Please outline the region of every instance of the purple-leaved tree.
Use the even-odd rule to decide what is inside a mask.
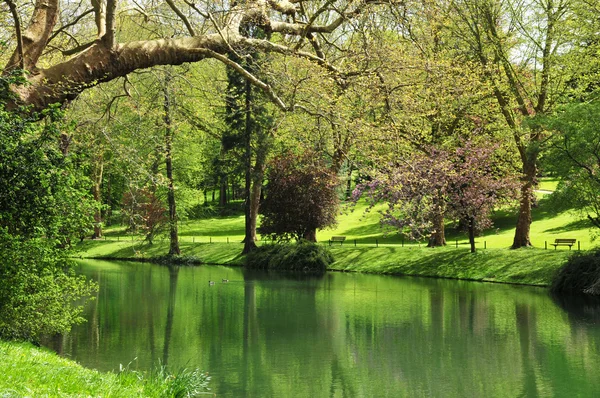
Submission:
[[[371,181],[358,185],[353,196],[354,202],[365,196],[370,208],[379,203],[387,203],[388,207],[382,213],[382,222],[395,227],[413,240],[430,237],[430,246],[440,245],[433,242],[431,237],[438,236],[435,226],[440,224],[438,218],[459,220],[461,225],[467,230],[472,252],[475,251],[475,233],[492,226],[491,213],[496,206],[513,201],[518,196],[518,176],[502,163],[497,155],[497,146],[481,146],[469,141],[453,150],[429,148],[423,153],[413,153],[407,157],[387,166],[373,174]]]

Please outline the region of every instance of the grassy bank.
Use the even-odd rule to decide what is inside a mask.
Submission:
[[[175,374],[169,374],[159,367],[155,372],[144,374],[125,369],[117,373],[103,373],[85,368],[46,349],[35,347],[27,343],[0,342],[0,397],[68,397],[72,396],[117,397],[166,397],[185,396],[189,392],[193,397],[205,390],[206,376],[197,372],[183,370]]]
[[[578,242],[574,249],[589,250],[595,245],[590,238],[590,223],[586,220],[580,220],[575,213],[567,211],[558,213],[553,211],[547,193],[539,193],[538,206],[533,209],[533,222],[531,226],[531,240],[536,249],[508,250],[514,236],[515,210],[498,211],[494,216],[494,228],[477,237],[476,244],[478,252],[474,254],[469,253],[467,239],[464,233],[457,231],[452,223],[447,224],[448,247],[431,249],[425,247],[425,243],[409,242],[396,232],[380,228],[378,209],[367,212],[365,203],[358,204],[352,212],[349,208],[339,216],[337,228],[319,231],[318,239],[325,243],[331,236],[340,235],[347,236],[344,245],[332,247],[336,260],[331,266],[333,270],[455,278],[483,281],[545,285],[549,284],[556,270],[565,263],[570,252],[565,246],[556,250],[550,245],[557,238],[575,238]],[[200,260],[207,264],[240,265],[244,261],[241,256],[244,227],[243,215],[184,221],[180,226],[180,244],[183,256]],[[168,242],[165,238],[156,240],[154,245],[145,244],[141,236],[126,235],[123,227],[115,227],[106,230],[106,240],[96,241],[86,241],[79,245],[82,257],[130,259],[149,259],[164,256],[168,251]],[[541,188],[548,193],[555,188],[556,181],[547,180]]]
[[[466,279],[472,280],[541,285],[548,285],[557,269],[565,263],[571,251],[564,248],[558,250],[530,249],[511,250],[507,249],[482,249],[473,254],[464,245],[457,247],[431,248],[415,245],[398,245],[390,244],[375,246],[346,243],[342,246],[335,246],[331,248],[336,261],[329,268],[333,270],[385,274],[396,274]],[[168,242],[158,242],[153,245],[119,241],[96,241],[82,243],[83,257],[131,259],[148,259],[164,255],[168,250]],[[195,243],[185,242],[181,244],[182,254],[196,258],[207,264],[240,265],[244,262],[240,254],[243,246],[239,243]]]

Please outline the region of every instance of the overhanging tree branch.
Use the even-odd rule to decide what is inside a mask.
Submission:
[[[24,62],[23,41],[21,27],[20,19],[17,11],[16,6],[12,0],[5,0],[9,8],[14,20],[17,42],[17,52],[16,50],[18,56],[16,65],[11,65],[9,64],[8,68],[15,67],[22,69],[24,69]]]

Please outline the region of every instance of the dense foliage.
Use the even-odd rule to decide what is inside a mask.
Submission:
[[[338,183],[337,176],[331,171],[320,157],[313,152],[307,151],[301,156],[290,153],[283,154],[273,159],[269,166],[267,173],[267,193],[266,198],[261,208],[262,219],[259,233],[277,240],[301,239],[316,240],[315,230],[335,225],[336,216],[339,202],[336,191]]]
[[[271,244],[260,246],[246,256],[246,267],[252,269],[263,269],[287,271],[300,271],[314,273],[321,273],[326,271],[328,266],[334,261],[333,256],[327,247],[303,240],[299,242],[287,244],[283,243],[277,244]]]
[[[4,230],[0,230],[0,310],[0,337],[23,340],[37,341],[42,334],[50,334],[68,331],[72,325],[84,321],[81,316],[82,306],[81,296],[89,296],[94,286],[83,278],[74,275],[72,261],[66,258],[65,251],[55,247],[52,241],[42,238],[28,239],[12,236]]]
[[[591,253],[578,253],[573,255],[569,260],[565,266],[560,269],[551,284],[551,289],[552,293],[582,294],[582,293],[600,295],[600,251],[597,250]]]
[[[544,125],[555,132],[549,143],[549,151],[546,161],[548,170],[554,172],[563,178],[553,199],[556,208],[575,208],[591,221],[595,227],[600,228],[600,169],[600,124],[597,119],[600,114],[600,103],[596,101],[581,103],[574,103],[563,107],[552,117],[546,119]]]
[[[81,308],[73,305],[81,298],[91,293],[94,285],[73,275],[72,266],[67,257],[72,239],[82,237],[92,227],[91,218],[95,205],[89,198],[87,180],[77,168],[77,157],[69,152],[61,139],[65,126],[61,125],[62,112],[53,107],[45,111],[41,122],[36,122],[40,116],[35,114],[28,118],[18,111],[0,110],[0,210],[0,310],[0,337],[36,340],[41,334],[67,331],[72,324],[80,321]]]
[[[485,147],[475,145],[471,142],[467,142],[453,150],[430,148],[424,153],[412,153],[376,173],[371,180],[358,186],[354,192],[354,202],[364,195],[372,206],[380,202],[387,203],[388,207],[382,214],[382,222],[393,226],[413,239],[419,239],[432,234],[439,225],[436,218],[458,220],[468,232],[472,248],[474,252],[474,234],[491,226],[491,213],[496,205],[516,197],[517,180],[515,175],[500,167],[498,159],[494,159],[495,148],[491,146]]]

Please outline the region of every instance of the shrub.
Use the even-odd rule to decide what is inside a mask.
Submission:
[[[552,283],[551,290],[554,293],[562,293],[579,294],[583,293],[600,295],[600,250],[594,251],[596,252],[583,254],[579,253],[573,255],[565,265],[559,270]]]
[[[284,243],[264,245],[257,248],[246,256],[246,267],[252,269],[262,269],[292,271],[300,271],[314,273],[320,273],[325,272],[327,268],[334,260],[333,256],[328,248],[308,241],[301,241],[298,243]]]
[[[308,239],[316,242],[316,230],[335,225],[339,201],[336,189],[339,183],[337,176],[316,153],[308,151],[300,157],[291,153],[286,153],[273,159],[270,164],[267,173],[266,197],[260,208],[262,218],[259,231],[263,236],[267,236],[274,240]]]
[[[80,297],[88,297],[95,290],[95,283],[85,281],[84,277],[75,275],[70,261],[63,250],[58,249],[49,241],[44,239],[32,240],[25,240],[12,237],[0,230],[0,302],[0,338],[39,341],[40,335],[67,332],[73,324],[84,322],[81,316],[83,302]]]

